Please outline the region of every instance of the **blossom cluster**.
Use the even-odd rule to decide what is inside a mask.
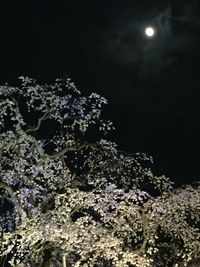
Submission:
[[[57,80],[54,85],[39,85],[32,79],[21,77],[21,86],[15,87],[4,86],[0,87],[0,182],[1,204],[2,209],[0,213],[0,257],[4,260],[8,255],[10,266],[26,267],[44,266],[62,266],[107,267],[138,267],[187,266],[200,258],[200,185],[196,185],[175,189],[173,183],[166,176],[156,177],[148,166],[152,163],[152,158],[142,153],[129,154],[119,151],[116,144],[104,138],[107,131],[113,128],[111,123],[101,119],[102,106],[107,103],[106,99],[93,92],[89,97],[83,96],[70,79]],[[46,137],[43,127],[47,122],[55,127],[52,135]],[[91,142],[89,132],[95,127],[99,134],[99,139]]]

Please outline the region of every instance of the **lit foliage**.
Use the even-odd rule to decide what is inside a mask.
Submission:
[[[188,266],[191,262],[199,259],[200,247],[200,186],[189,186],[179,189],[173,189],[173,183],[165,176],[155,177],[146,163],[153,160],[144,154],[129,155],[117,150],[116,144],[101,138],[113,127],[112,123],[101,119],[102,104],[106,104],[106,99],[94,93],[87,97],[82,96],[70,79],[57,80],[55,85],[38,85],[34,80],[21,77],[22,82],[18,87],[0,86],[0,177],[1,206],[2,210],[0,220],[0,254],[3,263],[7,256],[12,266],[24,266],[28,267],[43,266],[65,266],[66,261],[70,266],[123,267],[129,266],[140,267],[165,266]],[[92,142],[88,135],[94,134],[96,128],[99,138]],[[48,123],[55,130],[50,135]]]

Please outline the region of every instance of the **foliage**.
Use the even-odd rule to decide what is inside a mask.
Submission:
[[[28,267],[41,266],[86,266],[114,266],[118,267],[133,266],[137,267],[186,266],[200,258],[200,185],[188,186],[178,189],[173,189],[173,184],[166,176],[155,177],[148,166],[153,160],[144,154],[137,153],[129,155],[118,150],[115,144],[103,138],[106,133],[113,128],[112,122],[101,120],[102,106],[107,103],[106,99],[93,92],[88,98],[83,96],[70,79],[56,80],[55,85],[39,85],[32,79],[21,77],[21,82],[18,87],[0,86],[0,174],[1,205],[0,230],[1,235],[0,252],[2,263],[8,258],[11,266],[24,266]]]

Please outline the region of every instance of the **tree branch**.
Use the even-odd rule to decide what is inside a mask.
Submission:
[[[12,187],[9,185],[3,182],[0,182],[0,188],[1,188],[8,192],[11,197],[13,201],[16,206],[16,208],[18,212],[21,216],[22,217],[25,213],[16,196]]]
[[[85,148],[92,147],[92,146],[95,147],[95,145],[87,143],[82,143],[84,144],[79,144],[79,146],[68,146],[66,147],[62,150],[54,154],[49,156],[52,159],[56,159],[61,157],[66,153],[72,151],[79,151]],[[98,149],[97,147],[96,149]]]
[[[148,220],[145,214],[145,209],[142,209],[142,214],[143,230],[143,242],[139,250],[139,253],[142,253],[144,250],[148,241],[148,232],[147,230]]]
[[[64,252],[62,256],[63,263],[63,267],[67,267],[66,256],[66,254]]]
[[[27,129],[26,132],[27,133],[34,132],[38,130],[40,128],[42,121],[47,120],[45,119],[49,118],[49,110],[47,109],[45,113],[39,118],[36,126],[32,128]]]

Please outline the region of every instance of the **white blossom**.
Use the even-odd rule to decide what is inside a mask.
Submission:
[[[112,123],[101,119],[102,106],[107,103],[106,99],[93,92],[89,97],[83,96],[70,79],[59,80],[53,85],[39,85],[32,79],[21,77],[22,83],[21,87],[0,86],[0,93],[0,181],[1,205],[2,209],[0,213],[0,256],[4,261],[8,257],[11,266],[26,267],[44,266],[52,266],[57,267],[62,266],[62,258],[71,266],[118,267],[132,266],[137,267],[187,266],[200,259],[200,185],[196,185],[175,189],[173,183],[165,176],[157,177],[143,164],[147,161],[152,163],[152,158],[142,153],[129,154],[119,151],[116,144],[104,138],[107,131],[113,129]],[[47,132],[41,130],[47,122],[56,127],[50,137]],[[89,137],[90,130],[95,128],[98,133],[98,139],[92,142]]]

